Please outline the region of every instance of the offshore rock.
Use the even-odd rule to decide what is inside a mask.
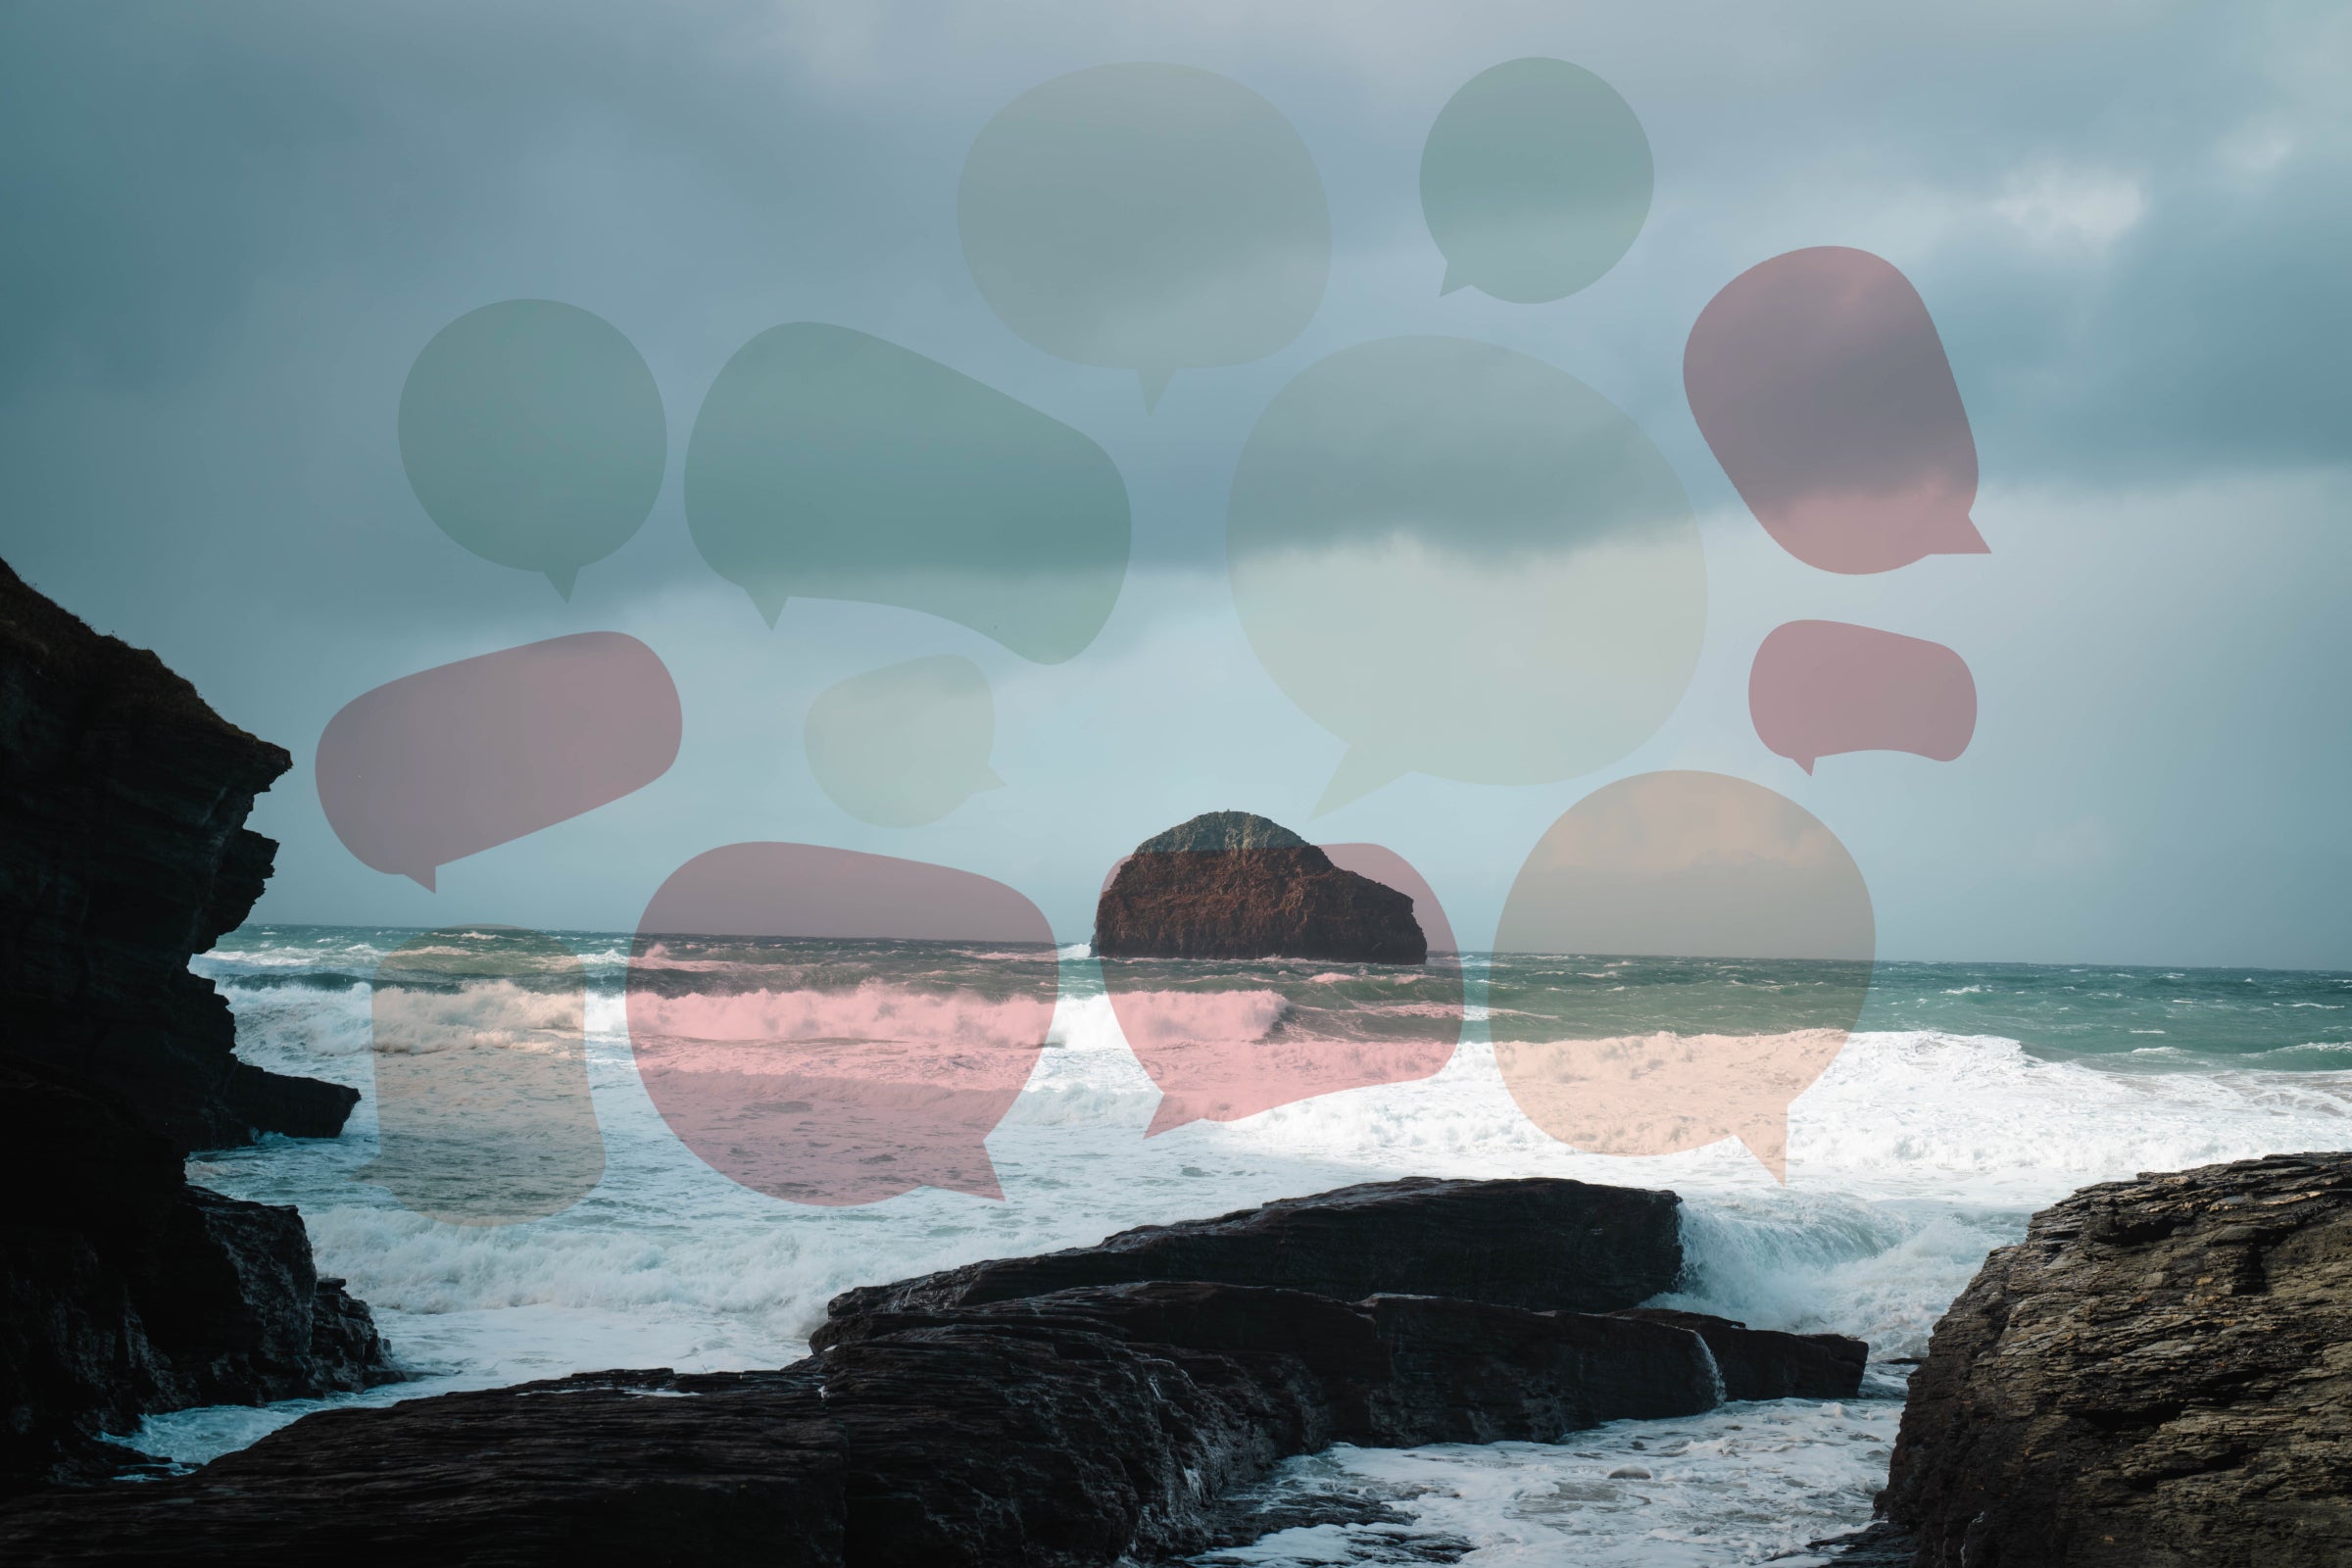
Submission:
[[[1419,964],[1429,953],[1410,896],[1334,864],[1323,851],[1268,819],[1238,811],[1208,812],[1144,842],[1123,861],[1099,899],[1092,945],[1097,957],[1249,959],[1285,956],[1338,962]]]

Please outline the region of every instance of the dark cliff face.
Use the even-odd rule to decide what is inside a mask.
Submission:
[[[1240,959],[1291,957],[1342,962],[1422,963],[1429,952],[1409,896],[1333,864],[1324,852],[1265,818],[1239,812],[1207,813],[1145,842],[1121,864],[1099,901],[1092,947],[1097,956]]]

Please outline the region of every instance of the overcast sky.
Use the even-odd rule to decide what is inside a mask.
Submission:
[[[2352,680],[2345,258],[2352,253],[2352,14],[2333,4],[1654,5],[1232,3],[1097,5],[34,4],[0,10],[0,555],[100,629],[155,649],[225,714],[297,758],[254,819],[284,846],[259,916],[281,921],[628,928],[678,863],[731,840],[801,840],[933,860],[1009,881],[1078,942],[1104,870],[1139,840],[1201,809],[1250,808],[1321,839],[1385,842],[1424,871],[1466,946],[1485,946],[1523,857],[1561,812],[1609,778],[1668,766],[1731,772],[1789,795],[1841,838],[1869,882],[1883,956],[2352,967]],[[1500,343],[1589,381],[1664,450],[1700,518],[1709,607],[1696,677],[1657,737],[1606,770],[1545,785],[1494,786],[1410,776],[1309,820],[1345,747],[1275,686],[1243,636],[1225,567],[1226,502],[1244,438],[1282,386],[1340,348],[1408,332]],[[1133,563],[1104,632],[1076,660],[1037,666],[960,625],[902,609],[796,599],[773,630],[696,555],[679,499],[687,433],[717,371],[756,333],[798,319],[854,326],[953,366],[1085,432],[1117,463],[1133,506]],[[1304,139],[1329,200],[1331,279],[1303,332],[1255,363],[1181,373],[1149,415],[1133,375],[1058,361],[1014,335],[980,295],[956,239],[957,182],[976,134],[1013,97],[1062,73],[1117,61],[1171,61],[1224,74],[1270,99]],[[1984,484],[1973,515],[1992,552],[1841,578],[1788,558],[1749,516],[1694,426],[1680,381],[1683,339],[1714,291],[1759,260],[1812,244],[1867,248],[1903,270],[1934,313],[1974,428]],[[443,868],[437,894],[360,864],[326,826],[311,762],[327,718],[369,687],[449,660],[587,629],[628,631],[660,652],[683,694],[679,763],[630,799]],[[561,601],[545,579],[472,557],[428,521],[404,476],[394,422],[418,349],[455,317],[512,297],[564,300],[612,321],[646,358],[665,406],[671,454],[651,520]],[[1657,173],[1647,225],[1598,283],[1546,306],[1446,292],[1416,190],[1423,138],[1454,89],[1486,67],[1530,54],[1575,61],[1610,81],[1642,119]],[[1950,645],[1969,662],[1981,700],[1975,743],[1954,762],[1872,753],[1826,759],[1810,778],[1759,743],[1745,708],[1748,663],[1766,631],[1799,617],[1849,619]],[[924,828],[876,828],[844,813],[811,779],[801,737],[816,693],[876,666],[945,653],[969,657],[995,688],[998,788]]]

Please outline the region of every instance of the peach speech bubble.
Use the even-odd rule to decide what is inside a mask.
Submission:
[[[1935,323],[1915,288],[1894,266],[1868,252],[1839,246],[1787,252],[1748,270],[1724,287],[1699,314],[1687,342],[1683,373],[1690,409],[1712,451],[1751,511],[1778,543],[1810,565],[1846,574],[1891,570],[1933,554],[1983,554],[1989,549],[1968,514],[1978,485],[1978,461],[1968,418]]]
[[[1344,965],[1325,960],[1105,960],[1102,967],[1114,1013],[1130,1048],[1162,1094],[1147,1137],[1198,1120],[1233,1121],[1284,1104],[1348,1089],[1428,1078],[1450,1061],[1462,1032],[1462,984],[1457,948],[1442,906],[1424,878],[1401,857],[1380,845],[1351,843],[1321,846],[1333,863],[1410,896],[1430,953],[1424,965]],[[1275,963],[1292,971],[1265,973]]]
[[[1046,1041],[1058,987],[1052,928],[1030,900],[1000,882],[944,866],[803,843],[742,843],[711,850],[683,864],[657,892],[639,925],[629,970],[627,1010],[632,1048],[646,1090],[672,1130],[699,1157],[732,1180],[782,1200],[824,1206],[873,1202],[927,1185],[998,1200],[1004,1196],[984,1142],[1020,1093]]]
[[[1871,902],[1857,865],[1834,834],[1800,806],[1761,786],[1715,773],[1678,771],[1642,774],[1604,786],[1563,814],[1530,852],[1504,905],[1489,980],[1490,1026],[1501,1078],[1523,1111],[1549,1135],[1586,1152],[1619,1155],[1663,1155],[1736,1136],[1778,1179],[1786,1181],[1787,1107],[1840,1052],[1867,996],[1876,942]]]
[[[1962,657],[1944,645],[1849,623],[1809,620],[1782,624],[1765,638],[1750,668],[1750,711],[1758,735],[1774,753],[1793,760],[1809,774],[1820,757],[1868,750],[1903,751],[1937,760],[1953,760],[1965,751],[1973,736],[1978,707],[1974,677]]]
[[[318,742],[315,768],[320,803],[339,840],[363,862],[380,871],[404,874],[432,891],[439,866],[570,818],[628,795],[665,773],[677,754],[681,733],[680,700],[667,669],[648,646],[622,633],[599,632],[565,636],[442,665],[380,686],[350,702],[329,720]]]

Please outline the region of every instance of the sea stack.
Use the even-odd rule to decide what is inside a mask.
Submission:
[[[1204,813],[1142,843],[1120,865],[1100,898],[1092,947],[1097,956],[1244,959],[1289,957],[1340,962],[1416,964],[1426,961],[1428,947],[1408,895],[1334,864],[1324,851],[1263,816],[1232,810]]]

